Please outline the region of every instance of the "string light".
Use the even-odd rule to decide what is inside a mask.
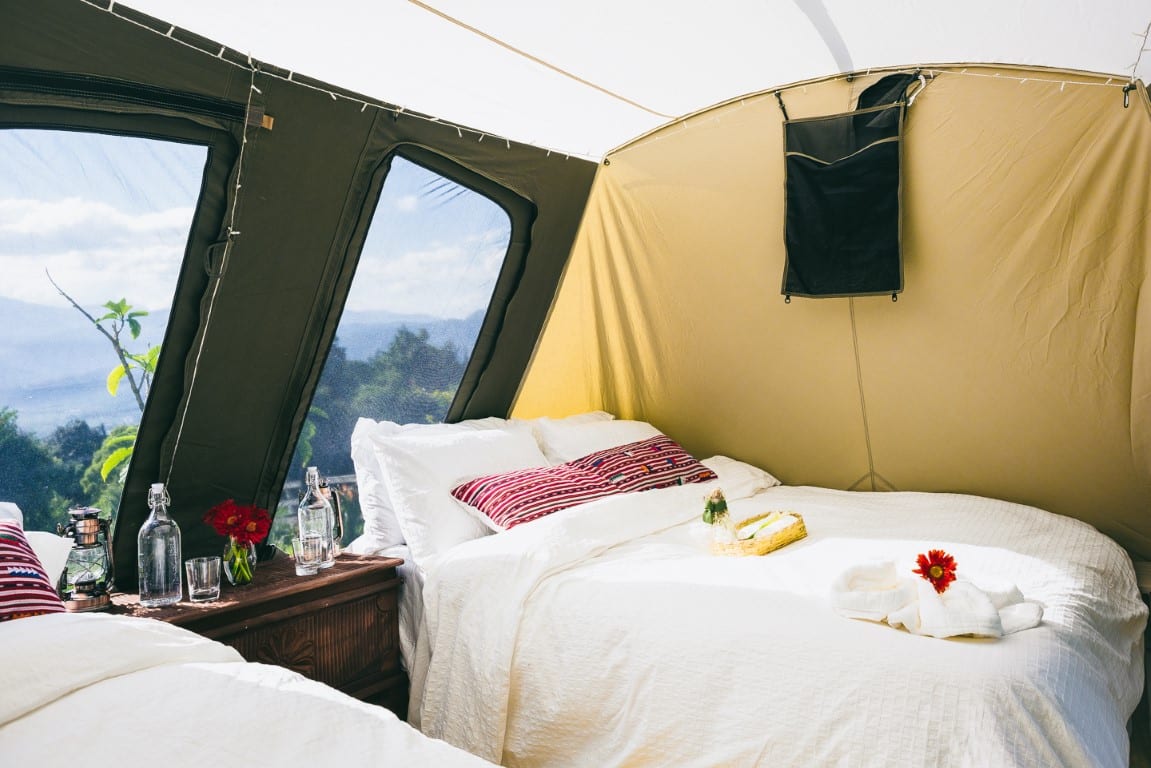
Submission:
[[[921,70],[933,78],[940,75],[997,78],[1022,82],[1059,83],[1061,93],[1067,85],[1090,87],[1111,87],[1122,88],[1126,85],[1112,84],[1114,77],[1109,77],[1105,83],[1029,76],[1025,77],[1008,75],[997,71],[992,74],[980,72],[970,72],[966,67],[959,71],[921,66]],[[364,102],[330,89],[294,79],[295,72],[290,70],[286,76],[268,72],[260,72],[263,76],[284,80],[298,86],[328,94],[334,100],[344,99],[362,104],[361,112],[369,106],[399,116],[405,113],[406,107]],[[80,0],[86,4],[114,15],[119,19],[156,34],[161,34],[192,50],[202,53],[211,53],[172,36],[176,26],[170,27],[166,34],[116,12],[116,3],[111,1],[106,9],[96,0]],[[408,112],[408,117],[455,127],[457,131],[479,136],[481,143],[486,133],[431,116]],[[1143,40],[1138,55],[1132,67],[1130,82],[1134,82],[1137,69],[1151,37],[1151,22],[1142,33],[1134,33]],[[629,140],[605,153],[610,154],[623,148],[640,142],[669,125],[663,124],[642,135]],[[672,121],[686,125],[686,118],[733,103],[733,99],[726,102],[721,102]],[[803,88],[805,93],[808,84],[816,81],[806,81],[788,86],[776,86],[764,92],[783,91],[798,87]],[[830,78],[818,78],[817,81],[853,80],[859,73],[853,72]],[[869,76],[873,71],[906,71],[908,67],[873,68],[869,67],[864,71]],[[239,68],[252,69],[250,58],[248,68],[223,57],[224,47],[217,58]],[[550,152],[552,148],[534,145],[537,150]],[[588,154],[584,158],[595,159],[594,155]],[[510,138],[500,137],[505,139],[510,147]],[[569,158],[571,153],[564,152]],[[989,68],[996,65],[988,64]]]
[[[1142,58],[1142,54],[1148,50],[1147,46],[1149,37],[1151,34],[1151,23],[1150,21],[1142,33],[1134,33],[1136,37],[1140,37],[1140,44],[1138,53],[1136,59],[1131,68],[1130,82],[1134,83],[1136,79],[1136,73]]]
[[[409,118],[453,127],[462,133],[483,138],[486,134],[478,130],[436,117],[408,111],[405,106],[366,102],[357,97],[352,97],[331,89],[295,79],[295,72],[290,70],[286,76],[271,72],[261,71],[261,76],[292,83],[294,85],[329,95],[335,101],[344,100],[362,104],[361,113],[369,107],[397,116],[404,115]],[[81,0],[81,2],[113,15],[119,19],[152,33],[166,37],[191,50],[207,55],[212,53],[173,36],[176,26],[171,26],[166,34],[133,19],[116,13],[114,1],[106,8],[96,0]],[[250,56],[248,67],[222,56],[227,47],[221,49],[221,54],[213,57],[241,69],[250,70],[255,68]],[[565,158],[571,158],[571,153],[560,149],[537,145],[525,145],[541,151],[554,151],[564,154]],[[598,161],[599,156],[589,152],[582,155],[585,159]],[[510,137],[497,137],[505,139],[510,149]]]
[[[1129,83],[1113,82],[1115,77],[1108,77],[1105,82],[1049,78],[1032,75],[1011,75],[1000,71],[990,72],[971,71],[968,66],[958,70],[921,66],[915,67],[868,68],[864,73],[869,76],[873,73],[919,72],[930,80],[940,77],[970,77],[1055,85],[1059,85],[1060,92],[1064,92],[1067,85],[1086,87],[1107,87],[1119,89],[1130,88]],[[605,158],[626,148],[664,139],[668,135],[664,132],[672,126],[687,127],[689,119],[712,111],[739,104],[743,105],[749,100],[758,100],[774,96],[778,99],[783,92],[800,88],[806,89],[808,84],[819,82],[851,82],[860,75],[857,71],[766,89],[757,93],[740,96],[702,109],[670,123],[658,126],[607,151]],[[996,65],[988,64],[986,69],[993,69]],[[921,87],[916,94],[923,92]],[[1151,36],[1151,24],[1148,31]]]

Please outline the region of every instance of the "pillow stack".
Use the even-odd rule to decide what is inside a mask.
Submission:
[[[659,434],[651,438],[605,449],[556,466],[501,473],[478,477],[453,488],[452,496],[479,511],[496,530],[505,530],[576,505],[623,493],[639,492],[688,483],[705,482],[717,478],[716,474],[698,461],[670,438]]]
[[[360,419],[352,435],[352,453],[365,523],[364,534],[349,549],[368,554],[406,543],[412,559],[422,568],[447,550],[467,540],[516,527],[573,506],[624,493],[641,492],[676,485],[720,480],[731,499],[749,496],[779,482],[764,471],[722,456],[701,462],[648,422],[615,419],[611,414],[600,411],[567,417],[526,420],[487,418],[451,424],[407,425]]]

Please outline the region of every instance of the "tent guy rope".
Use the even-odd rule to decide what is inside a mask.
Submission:
[[[665,113],[648,107],[629,98],[572,73],[547,61],[535,56],[438,9],[419,0],[408,0],[408,2],[460,28],[478,36],[504,49],[565,77],[654,116],[673,120],[677,115]]]

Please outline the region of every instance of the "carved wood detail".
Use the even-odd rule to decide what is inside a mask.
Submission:
[[[255,649],[253,655],[256,661],[286,667],[309,677],[315,677],[315,642],[297,626],[290,626],[277,633],[269,633]]]

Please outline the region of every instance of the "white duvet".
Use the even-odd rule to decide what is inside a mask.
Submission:
[[[491,765],[446,744],[427,738],[383,708],[365,704],[280,667],[244,662],[234,649],[156,620],[96,614],[55,614],[0,623],[0,765],[73,768],[108,766],[182,766],[271,765],[287,768],[309,766],[443,766],[457,768]]]
[[[709,555],[705,527],[697,522],[707,484],[609,498],[455,547],[426,569],[424,626],[416,648],[410,717],[426,733],[508,766],[1116,766],[1128,765],[1127,721],[1139,700],[1143,682],[1142,635],[1147,616],[1127,553],[1087,524],[1032,508],[983,498],[948,494],[858,493],[780,486],[730,505],[736,520],[771,509],[799,511],[806,521],[809,537],[764,557],[726,558]],[[914,569],[916,555],[930,548],[943,548],[956,557],[961,578],[1014,583],[1026,598],[1044,605],[1042,625],[998,639],[936,639],[834,613],[828,591],[842,569],[863,560],[892,559]]]

